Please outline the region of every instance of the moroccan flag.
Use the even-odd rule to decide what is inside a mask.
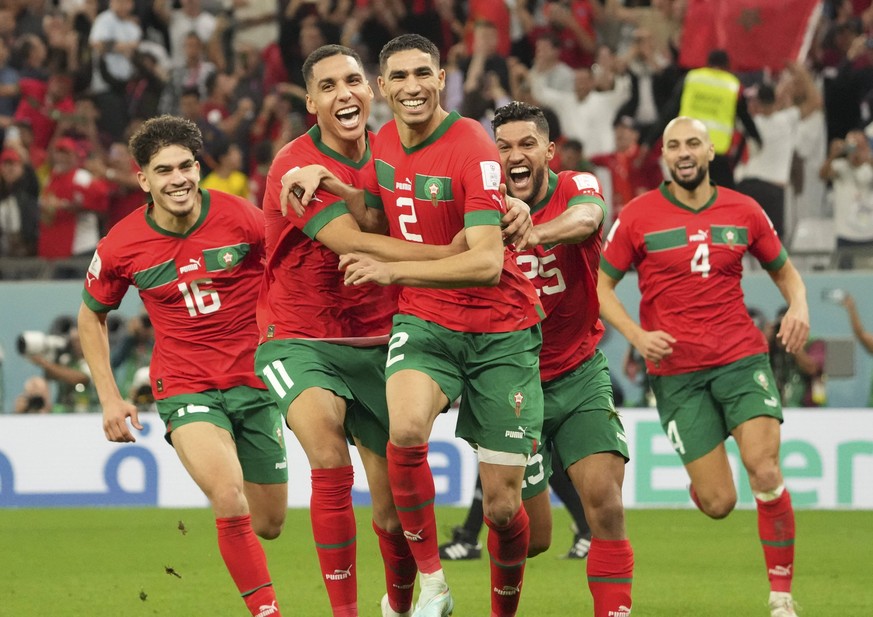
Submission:
[[[744,72],[764,69],[781,70],[787,61],[802,59],[808,51],[821,10],[821,0],[689,0],[682,33],[679,64],[688,69],[704,66],[709,52],[714,49],[724,49],[729,53],[732,71]]]

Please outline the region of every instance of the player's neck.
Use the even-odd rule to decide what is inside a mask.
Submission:
[[[365,153],[367,148],[366,133],[362,134],[360,138],[353,140],[345,140],[323,131],[321,141],[328,147],[349,160],[357,162],[361,160]]]
[[[190,212],[184,216],[176,216],[156,205],[151,208],[150,213],[155,224],[162,229],[171,233],[184,235],[196,224],[200,217],[202,209],[202,200],[200,192],[198,190],[195,200],[194,206]]]
[[[668,184],[668,189],[677,201],[686,206],[695,210],[699,210],[709,203],[713,196],[714,188],[707,176],[695,189],[689,190],[684,188],[674,181]]]
[[[440,105],[428,121],[419,125],[410,126],[398,120],[396,123],[400,140],[403,146],[407,148],[412,148],[420,144],[430,137],[450,113],[446,111]]]

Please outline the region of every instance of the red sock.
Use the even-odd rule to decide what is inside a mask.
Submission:
[[[632,598],[631,592],[634,562],[633,551],[629,540],[605,540],[594,537],[591,541],[590,549],[587,559],[587,571],[588,585],[594,601],[594,617],[626,617],[630,615]]]
[[[373,528],[377,535],[380,549],[385,569],[386,589],[391,607],[395,612],[402,613],[406,611],[411,607],[417,570],[414,558],[407,542],[402,532],[392,533],[380,528],[374,521]]]
[[[794,513],[789,493],[787,489],[777,498],[767,502],[756,499],[758,515],[758,524],[759,536],[762,543],[771,591],[790,593],[792,583],[794,559],[795,525]]]
[[[324,581],[334,617],[357,617],[356,550],[356,527],[351,496],[354,472],[352,465],[333,469],[312,469],[311,474],[312,491],[310,505],[310,513],[313,535]]]
[[[265,553],[252,528],[250,515],[216,519],[218,547],[227,568],[245,602],[248,609],[252,615],[276,617],[280,616],[275,593],[267,566]]]
[[[418,568],[420,572],[429,574],[441,569],[441,564],[438,551],[436,524],[434,510],[435,489],[432,475],[427,459],[428,445],[401,447],[389,442],[387,448],[388,473],[395,503],[404,533]]]
[[[491,617],[511,617],[516,614],[520,597],[527,552],[529,547],[530,533],[529,519],[524,507],[520,507],[513,519],[506,526],[500,527],[485,517],[484,521],[489,528],[487,545],[490,556],[491,584]]]

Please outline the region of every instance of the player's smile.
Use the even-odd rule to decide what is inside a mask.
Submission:
[[[445,74],[434,62],[430,55],[420,50],[404,50],[391,55],[387,60],[379,80],[380,90],[394,112],[404,124],[419,127],[424,126],[421,132],[428,133],[433,130],[443,117],[436,114],[440,100],[440,92],[444,86]]]
[[[511,121],[497,127],[495,136],[509,194],[532,205],[544,198],[547,190],[548,164],[554,153],[554,145],[538,132],[536,125],[529,121]]]
[[[137,175],[142,189],[152,193],[154,200],[152,215],[159,226],[172,231],[185,230],[196,221],[199,214],[199,200],[198,185],[200,178],[200,168],[191,151],[176,145],[163,148],[156,153],[145,167]]]

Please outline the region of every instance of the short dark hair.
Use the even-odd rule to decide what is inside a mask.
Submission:
[[[730,68],[730,60],[727,51],[720,49],[715,49],[710,51],[707,57],[707,66],[727,70]]]
[[[135,161],[141,168],[145,168],[157,152],[162,148],[174,145],[190,150],[193,156],[197,156],[203,147],[202,133],[195,123],[184,118],[168,115],[163,115],[145,121],[130,138],[129,149]]]
[[[380,71],[384,71],[389,57],[400,52],[410,50],[417,50],[429,54],[434,62],[439,68],[440,64],[440,52],[436,45],[428,39],[420,35],[407,33],[398,36],[391,40],[383,46],[379,54],[379,61]]]
[[[772,85],[766,83],[762,83],[757,86],[757,98],[760,103],[767,104],[775,103],[776,98],[774,89]]]
[[[548,139],[550,138],[549,131],[549,124],[542,109],[524,102],[517,101],[513,101],[497,109],[492,120],[492,129],[496,135],[498,127],[511,122],[520,121],[526,121],[533,122],[536,127],[538,132]]]
[[[307,88],[313,75],[314,65],[324,59],[338,55],[344,55],[353,58],[359,66],[363,73],[363,63],[358,53],[348,47],[335,44],[328,44],[320,47],[310,53],[304,62],[302,68],[302,72],[304,83]]]

